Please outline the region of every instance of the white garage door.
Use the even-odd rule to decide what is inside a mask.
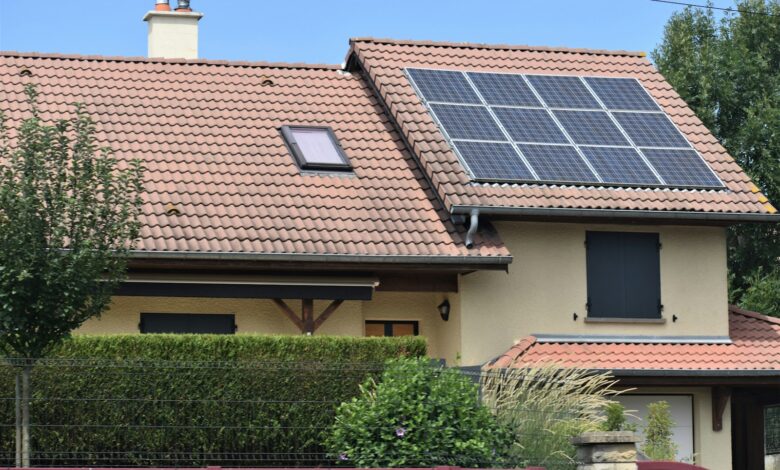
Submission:
[[[624,395],[616,398],[626,409],[628,414],[635,416],[636,418],[629,417],[628,420],[637,424],[639,433],[643,436],[643,429],[646,423],[647,405],[654,402],[665,401],[669,404],[672,419],[675,424],[673,428],[673,439],[677,446],[677,460],[692,463],[694,452],[693,405],[693,395]]]

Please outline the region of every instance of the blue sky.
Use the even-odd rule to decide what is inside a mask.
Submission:
[[[672,13],[683,7],[642,0],[399,0],[383,1],[319,0],[192,0],[193,8],[206,14],[201,23],[200,56],[204,58],[321,63],[341,63],[346,52],[349,37],[362,36],[617,49],[651,51],[661,39],[665,22]],[[10,50],[108,55],[142,56],[146,55],[146,26],[141,20],[145,12],[153,7],[154,0],[0,0],[0,50]],[[732,3],[718,0],[716,6],[728,6]]]

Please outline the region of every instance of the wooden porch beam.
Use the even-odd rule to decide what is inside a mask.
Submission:
[[[731,395],[731,390],[729,387],[715,386],[711,388],[712,416],[712,427],[713,431],[721,431],[723,427],[722,417]]]
[[[328,306],[317,318],[314,322],[314,330],[318,329],[338,308],[342,304],[344,300],[342,299],[338,299],[332,301]]]
[[[313,299],[302,299],[302,314],[303,326],[302,331],[306,334],[313,334],[315,330],[314,322],[313,305]]]
[[[289,319],[303,332],[304,330],[304,326],[303,322],[287,304],[281,299],[274,298],[272,300]]]

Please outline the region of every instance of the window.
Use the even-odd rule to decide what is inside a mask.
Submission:
[[[347,158],[340,146],[331,128],[325,127],[283,126],[281,130],[284,138],[301,169],[349,171],[351,167]]]
[[[178,333],[201,334],[234,334],[236,329],[234,314],[178,314],[156,313],[141,313],[141,321],[139,326],[141,333]]]
[[[365,328],[365,332],[366,336],[384,336],[388,337],[399,336],[415,336],[419,335],[419,323],[416,321],[366,321]]]
[[[586,232],[587,256],[587,299],[588,318],[661,319],[659,235],[656,233],[596,232]]]

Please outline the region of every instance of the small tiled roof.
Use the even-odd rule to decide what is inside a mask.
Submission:
[[[495,234],[484,230],[473,250],[465,247],[463,226],[454,226],[362,75],[343,72],[338,66],[121,58],[0,52],[0,107],[12,129],[29,114],[23,91],[26,83],[37,83],[43,119],[65,118],[79,101],[97,121],[97,137],[101,146],[109,146],[120,159],[140,158],[146,168],[142,234],[139,249],[142,254],[234,254],[326,256],[339,255],[350,259],[403,262],[424,259],[428,262],[474,261],[507,264],[510,255]],[[354,168],[354,174],[329,175],[300,171],[286,147],[278,128],[295,124],[331,126]]]
[[[635,216],[663,216],[672,212],[679,212],[678,216],[720,218],[725,220],[738,214],[759,218],[777,212],[704,125],[642,53],[558,48],[408,41],[361,38],[351,40],[350,64],[365,71],[387,105],[390,112],[448,209],[462,212],[476,206],[499,211],[503,209],[521,209],[533,213],[542,209],[566,209],[559,214],[605,211],[637,211]],[[493,184],[472,182],[404,75],[405,67],[539,74],[588,75],[637,78],[664,109],[724,182],[728,190],[639,189],[543,185],[539,184]]]
[[[780,319],[744,310],[731,306],[729,310],[729,320],[730,344],[631,343],[617,342],[541,342],[532,336],[523,338],[504,354],[489,364],[488,368],[509,368],[537,364],[552,363],[598,370],[625,371],[750,371],[780,373]]]

